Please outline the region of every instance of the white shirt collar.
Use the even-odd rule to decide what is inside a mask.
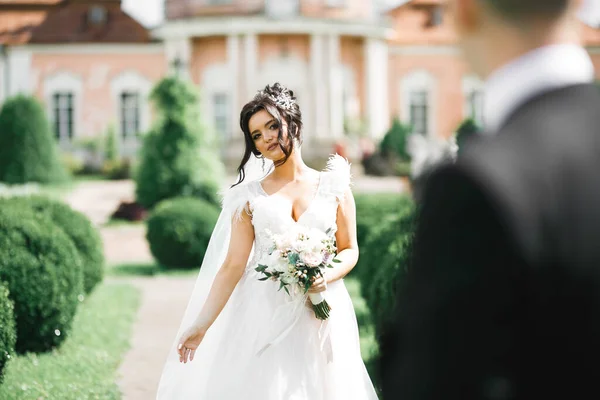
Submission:
[[[485,85],[484,118],[485,132],[492,134],[497,131],[514,110],[530,98],[545,91],[578,84],[594,82],[594,67],[586,50],[580,46],[568,44],[562,44],[543,47],[530,52],[495,71],[488,79]]]

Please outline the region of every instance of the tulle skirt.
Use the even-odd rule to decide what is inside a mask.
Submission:
[[[222,400],[365,400],[378,399],[361,357],[357,322],[352,303],[343,281],[338,281],[328,286],[325,296],[332,309],[330,318],[324,322],[316,319],[308,303],[300,296],[289,296],[284,290],[278,291],[278,284],[272,281],[260,282],[255,271],[249,270],[241,279],[218,319],[208,332],[193,361],[170,369],[173,384],[169,385],[169,376],[163,376],[158,398],[173,400],[185,399]]]

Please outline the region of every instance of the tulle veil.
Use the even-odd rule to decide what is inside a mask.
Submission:
[[[210,363],[218,350],[215,343],[223,329],[223,327],[218,318],[210,328],[196,354],[193,362],[185,364],[180,363],[176,347],[179,338],[185,329],[189,327],[201,310],[203,306],[216,275],[226,256],[231,232],[231,223],[235,210],[230,209],[224,205],[212,234],[191,296],[183,318],[168,355],[158,387],[157,400],[177,400],[200,399],[202,395],[201,391],[206,385],[201,379],[208,374],[201,374],[203,370],[210,368]],[[260,159],[252,155],[245,167],[245,183],[260,179],[267,175],[274,166],[270,160]],[[230,185],[220,193],[224,196]]]

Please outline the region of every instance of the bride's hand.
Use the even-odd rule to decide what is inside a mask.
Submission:
[[[180,358],[180,362],[187,363],[188,359],[192,361],[194,357],[196,351],[203,339],[206,333],[206,329],[204,329],[197,325],[193,325],[184,332],[179,340],[178,351]]]
[[[309,293],[316,293],[323,292],[327,290],[327,284],[326,279],[322,276],[315,278],[313,282],[311,287],[308,289]]]

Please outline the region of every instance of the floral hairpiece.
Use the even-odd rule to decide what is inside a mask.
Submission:
[[[288,89],[284,89],[276,96],[274,96],[265,92],[264,90],[258,92],[263,95],[267,95],[274,103],[283,109],[288,111],[292,109],[295,103],[295,101],[292,97]]]

